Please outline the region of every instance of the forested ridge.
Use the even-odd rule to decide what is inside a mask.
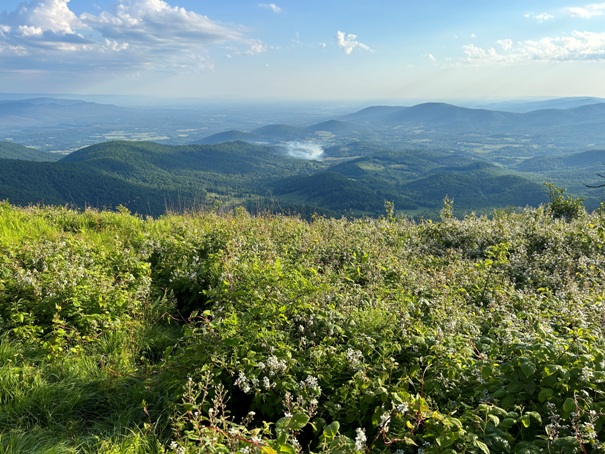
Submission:
[[[384,200],[394,201],[397,212],[415,218],[436,218],[444,196],[456,199],[457,216],[470,213],[489,214],[493,209],[535,207],[547,201],[548,192],[542,184],[547,180],[583,199],[591,211],[603,201],[603,192],[588,189],[586,185],[596,185],[605,157],[604,137],[605,103],[595,98],[576,98],[529,103],[518,112],[462,107],[433,101],[412,106],[371,106],[355,112],[336,114],[330,109],[312,114],[293,111],[276,118],[275,113],[240,110],[222,106],[231,114],[219,115],[199,106],[197,111],[184,108],[140,110],[77,101],[40,98],[3,104],[0,150],[0,199],[19,205],[58,204],[81,208],[114,209],[121,205],[141,215],[159,216],[167,212],[242,206],[251,212],[297,213],[306,216],[315,212],[337,217],[381,216]],[[21,139],[33,148],[17,145]],[[22,112],[15,117],[10,111]]]
[[[240,141],[208,145],[190,145],[172,146],[148,142],[114,141],[90,146],[70,153],[56,162],[35,162],[25,159],[0,159],[3,171],[0,175],[0,198],[19,205],[40,204],[70,205],[79,208],[114,209],[121,205],[139,214],[157,216],[167,212],[194,210],[220,205],[229,207],[242,206],[252,212],[267,211],[306,214],[315,212],[338,216],[380,216],[385,200],[394,201],[397,210],[418,216],[435,217],[444,196],[455,198],[460,212],[490,212],[493,208],[535,206],[547,200],[546,193],[541,180],[462,154],[454,156],[448,151],[417,149],[409,149],[397,151],[368,149],[364,144],[352,144],[348,149],[352,156],[340,156],[341,149],[327,150],[326,160],[308,160],[292,158],[283,146],[253,144]],[[593,170],[597,153],[584,166]]]
[[[551,185],[549,203],[520,211],[500,210],[486,216],[454,217],[452,201],[446,198],[438,221],[414,221],[396,215],[388,202],[380,218],[340,219],[315,216],[308,221],[296,216],[252,215],[242,209],[223,214],[209,211],[150,218],[132,214],[122,207],[118,211],[74,210],[63,207],[17,207],[0,203],[0,452],[37,453],[357,452],[414,453],[601,452],[605,433],[605,322],[605,215],[602,209],[587,214],[580,201]]]

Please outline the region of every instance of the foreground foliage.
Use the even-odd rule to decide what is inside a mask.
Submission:
[[[391,205],[383,219],[344,220],[316,217],[310,222],[286,216],[251,216],[242,210],[230,215],[208,213],[145,219],[120,212],[74,211],[63,208],[17,208],[0,203],[0,452],[127,452],[131,453],[260,452],[479,452],[602,452],[605,415],[605,216],[598,211],[590,215],[574,206],[573,216],[560,215],[556,196],[549,205],[521,212],[495,212],[492,218],[471,216],[459,221],[452,216],[451,201],[446,201],[440,222],[414,222],[394,217]]]

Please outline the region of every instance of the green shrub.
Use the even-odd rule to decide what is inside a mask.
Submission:
[[[605,435],[605,218],[579,210],[561,222],[551,207],[459,219],[445,214],[442,222],[416,222],[388,215],[381,219],[332,219],[315,216],[311,221],[285,216],[197,213],[146,220],[125,213],[77,212],[51,208],[18,209],[0,205],[0,319],[4,334],[0,347],[0,451],[60,452],[440,452],[600,452]]]

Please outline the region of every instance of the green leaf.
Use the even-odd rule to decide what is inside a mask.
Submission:
[[[404,437],[404,442],[408,445],[414,446],[418,446],[417,444],[412,438],[408,437]]]
[[[276,430],[277,440],[278,444],[281,445],[285,445],[287,441],[288,437],[288,432],[284,430]]]
[[[522,372],[525,376],[527,378],[531,377],[536,371],[537,369],[535,365],[530,361],[528,360],[524,360],[520,366]]]
[[[506,418],[508,413],[507,411],[503,409],[496,406],[491,406],[489,412],[491,414],[495,415],[499,417]]]
[[[303,413],[295,413],[290,419],[290,420],[287,425],[288,428],[294,431],[296,431],[300,430],[305,427],[307,423],[308,423],[310,418],[305,414]]]
[[[483,442],[477,439],[473,440],[473,446],[474,446],[479,449],[484,453],[486,454],[490,454],[490,451],[487,445]]]
[[[541,388],[541,390],[538,396],[539,403],[540,402],[544,402],[552,398],[554,394],[553,390],[549,388]]]
[[[575,403],[574,399],[570,398],[567,398],[564,403],[563,406],[563,410],[566,412],[571,412],[575,407]]]
[[[539,423],[542,424],[542,418],[540,414],[538,412],[534,411],[528,411],[526,414],[530,416],[534,419]]]
[[[498,426],[500,423],[500,419],[496,416],[492,414],[487,414],[488,418],[493,422],[494,426]]]
[[[515,398],[514,394],[509,393],[505,395],[501,402],[501,407],[507,409],[507,408],[511,408],[514,406],[515,402]]]
[[[442,448],[446,448],[450,446],[455,443],[458,439],[460,435],[456,432],[448,432],[436,438],[436,443]]]
[[[288,424],[290,420],[290,418],[288,417],[282,417],[277,421],[275,425],[277,430],[278,429],[283,430],[287,429]]]
[[[510,428],[514,426],[516,424],[516,420],[512,418],[506,418],[502,420],[499,426],[500,428],[505,430]]]
[[[333,421],[333,422],[324,428],[323,433],[325,437],[330,438],[334,438],[339,432],[340,427],[340,423],[337,421]]]
[[[525,428],[529,428],[530,424],[530,416],[526,414],[520,417],[519,420]]]
[[[552,375],[556,373],[562,369],[561,366],[552,364],[544,367],[544,374],[547,376]]]

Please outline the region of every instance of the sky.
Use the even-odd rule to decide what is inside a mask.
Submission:
[[[238,0],[1,0],[0,5],[0,92],[147,95],[159,97],[307,100],[490,100],[568,96],[605,96],[605,3],[550,0],[465,1],[437,0],[278,0],[274,2]]]

